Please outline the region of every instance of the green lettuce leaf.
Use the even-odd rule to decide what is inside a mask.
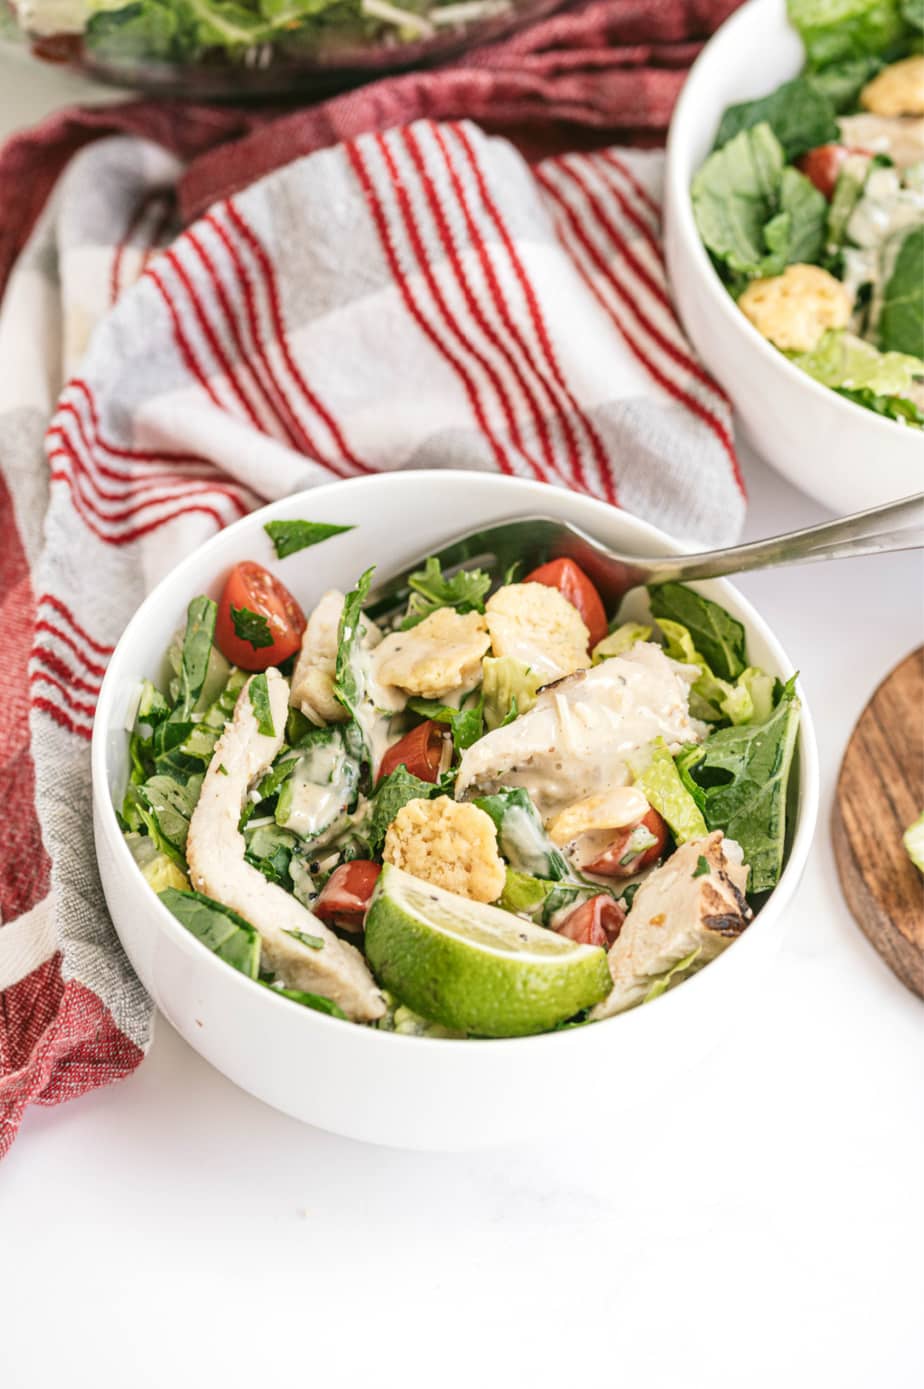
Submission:
[[[542,680],[528,666],[512,657],[484,657],[482,695],[484,703],[484,722],[489,731],[502,726],[533,707]]]
[[[741,132],[762,123],[768,124],[782,146],[785,158],[789,163],[816,146],[839,140],[839,130],[831,101],[811,83],[801,77],[783,84],[767,96],[727,107],[722,117],[714,148],[719,149]]]
[[[334,695],[355,719],[357,708],[365,695],[365,676],[357,660],[359,646],[364,628],[362,621],[362,607],[368,594],[375,566],[369,568],[362,574],[355,587],[346,595],[338,629],[338,647],[335,670]]]
[[[747,667],[745,631],[743,625],[718,604],[685,585],[677,583],[665,583],[649,589],[651,613],[659,620],[664,618],[682,625],[692,637],[696,649],[701,653],[710,668],[720,679],[733,682]]]
[[[274,726],[266,673],[261,673],[252,677],[249,684],[249,697],[257,723],[258,732],[264,736],[274,737],[276,731]]]
[[[230,909],[197,892],[167,888],[158,894],[160,899],[182,925],[222,960],[254,980],[258,977],[261,947],[259,934],[253,926]]]
[[[425,561],[424,570],[413,573],[407,582],[411,592],[406,615],[402,623],[402,631],[411,628],[440,608],[451,607],[461,614],[473,611],[484,612],[484,599],[491,585],[491,576],[483,570],[460,570],[451,577],[444,576],[438,559],[431,557]]]
[[[411,711],[429,719],[449,725],[455,753],[460,753],[479,739],[484,733],[484,711],[482,698],[471,707],[459,709],[430,700],[414,697],[409,700],[407,706]]]
[[[535,917],[539,912],[546,898],[556,887],[556,882],[543,880],[507,867],[504,889],[497,903],[500,907],[513,913]]]
[[[217,610],[217,606],[213,600],[203,595],[192,599],[188,607],[186,626],[181,651],[177,705],[170,718],[175,722],[184,722],[189,720],[205,684],[213,648],[213,641]]]
[[[712,734],[702,746],[683,749],[676,762],[685,786],[702,809],[708,830],[720,829],[740,845],[750,869],[749,891],[760,892],[774,887],[781,873],[785,843],[788,783],[798,731],[800,705],[792,680],[784,689],[774,713],[764,724],[722,729]]]
[[[908,232],[903,239],[890,277],[886,285],[878,326],[880,345],[887,352],[893,351],[924,359],[924,222]],[[924,375],[924,360],[920,360],[920,371]]]
[[[652,983],[642,1001],[647,1003],[664,994],[672,985],[680,982],[692,968],[695,964],[702,951],[702,947],[698,946],[688,955],[674,964],[667,972]]]
[[[308,991],[287,988],[270,981],[258,980],[272,992],[310,1009],[341,1019],[346,1020],[346,1014],[337,1004],[328,998]]]
[[[786,0],[789,19],[802,38],[809,68],[819,69],[848,60],[864,60],[872,55],[899,56],[906,46],[910,30],[902,9],[903,0]]]
[[[652,627],[634,622],[626,622],[617,626],[593,648],[592,663],[595,665],[606,659],[622,655],[638,642],[648,641],[652,634]]]
[[[924,412],[913,401],[902,396],[878,394],[870,389],[862,389],[836,388],[838,393],[858,405],[890,419],[915,427],[924,427]]]
[[[522,788],[504,788],[494,794],[476,799],[474,803],[489,815],[496,828],[500,852],[508,864],[518,872],[542,879],[562,880],[571,876],[568,862],[547,835],[538,812],[527,791]]]
[[[882,59],[872,54],[865,57],[842,59],[830,64],[820,71],[812,71],[805,74],[805,80],[828,100],[838,115],[856,110],[861,90],[881,69],[884,64]]]
[[[688,840],[702,838],[707,832],[706,824],[698,805],[684,784],[670,751],[660,737],[652,746],[644,758],[636,775],[635,784],[667,823],[678,845]]]
[[[868,389],[878,394],[906,394],[918,382],[924,381],[924,360],[899,352],[881,352],[871,344],[843,330],[828,330],[814,351],[790,355],[790,360],[801,369],[823,384],[833,388],[843,387],[853,390]]]
[[[707,249],[733,272],[746,276],[767,274],[768,250],[763,229],[777,212],[780,186],[785,161],[782,147],[767,122],[763,123],[742,131],[708,157],[694,178],[691,187],[691,202],[698,230]]]
[[[303,549],[320,543],[327,539],[354,529],[353,525],[337,525],[296,519],[271,521],[264,524],[264,528],[273,544],[278,560],[287,557]]]
[[[414,799],[431,799],[439,792],[438,787],[415,776],[402,764],[380,782],[371,800],[371,808],[367,832],[370,856],[375,857],[381,853],[388,827],[405,804]]]

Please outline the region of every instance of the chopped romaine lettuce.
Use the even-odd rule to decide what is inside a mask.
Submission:
[[[692,638],[695,647],[718,677],[727,681],[734,681],[747,667],[745,630],[742,624],[731,616],[726,610],[688,586],[677,583],[665,583],[649,589],[651,612],[658,620],[664,618],[684,626]]]
[[[220,958],[252,979],[258,978],[261,948],[259,933],[253,926],[229,908],[197,892],[182,891],[169,887],[158,894],[160,899],[182,925]]]
[[[506,724],[514,718],[527,712],[534,704],[542,679],[525,664],[510,656],[498,657],[486,656],[483,662],[483,678],[482,693],[484,704],[484,723],[489,731]]]
[[[740,132],[766,121],[781,144],[786,160],[792,161],[812,148],[840,139],[833,106],[828,98],[804,78],[797,78],[783,84],[764,97],[730,106],[724,112],[713,148],[719,149]]]
[[[542,879],[562,880],[571,876],[570,868],[564,856],[551,841],[544,828],[538,812],[527,791],[522,788],[503,788],[494,794],[476,799],[474,803],[488,814],[495,824],[500,852],[509,865],[517,871]]]
[[[678,961],[664,974],[653,982],[645,995],[643,1002],[647,1003],[664,994],[671,986],[680,982],[694,967],[702,951],[702,947],[697,947],[690,954]],[[708,862],[705,870],[709,871]]]
[[[911,861],[924,874],[924,810],[921,814],[908,828],[903,835],[903,843]]]
[[[504,909],[519,914],[533,917],[539,913],[546,898],[556,887],[556,882],[540,879],[528,874],[507,867],[505,885],[497,904]]]
[[[626,622],[617,626],[593,648],[592,663],[595,665],[606,659],[622,655],[638,642],[648,641],[652,634],[652,627],[635,622]]]
[[[720,829],[740,845],[751,873],[749,890],[759,893],[775,886],[782,867],[785,840],[788,782],[798,730],[800,704],[792,681],[785,686],[772,716],[764,724],[722,729],[712,734],[702,745],[682,750],[676,762],[685,786],[701,808],[709,830]]]
[[[891,275],[885,287],[883,302],[878,321],[878,329],[880,344],[884,351],[908,354],[919,359],[919,373],[924,375],[924,222],[908,231],[901,243]]]
[[[699,807],[684,784],[670,751],[662,739],[658,739],[646,754],[640,757],[635,783],[646,797],[649,803],[664,819],[678,844],[705,836],[707,827]]]
[[[809,68],[822,69],[833,63],[842,63],[847,60],[863,60],[875,55],[898,58],[905,49],[910,27],[903,12],[903,0],[786,0],[789,19],[802,38]]]

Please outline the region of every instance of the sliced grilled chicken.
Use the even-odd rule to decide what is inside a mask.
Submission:
[[[642,1002],[713,960],[744,930],[753,914],[744,897],[748,870],[740,863],[738,846],[724,840],[721,831],[715,831],[702,840],[685,842],[661,867],[654,869],[641,885],[608,958],[614,983],[612,992],[590,1013],[593,1020],[603,1019]]]
[[[239,913],[259,931],[265,963],[288,986],[322,994],[339,1005],[350,1019],[363,1022],[377,1018],[385,1012],[384,1000],[360,952],[343,942],[293,896],[268,880],[244,859],[245,843],[237,827],[248,789],[270,765],[282,745],[289,700],[289,684],[271,667],[266,673],[274,734],[260,733],[250,694],[254,676],[242,687],[232,719],[217,742],[189,828],[187,852],[191,884],[198,891]],[[321,941],[319,948],[304,944],[299,934]]]
[[[338,630],[344,602],[344,595],[336,589],[331,589],[323,595],[310,617],[302,639],[302,646],[293,673],[290,697],[291,704],[315,723],[323,726],[329,723],[345,721],[349,716],[347,711],[334,695],[333,688],[338,646]]]
[[[702,741],[706,727],[688,716],[689,681],[696,678],[697,668],[680,666],[666,657],[658,645],[638,642],[627,654],[607,660],[589,670],[579,671],[541,690],[533,708],[509,724],[493,730],[463,753],[455,793],[490,792],[502,786],[525,786],[545,819],[575,802],[629,782],[628,759],[659,736],[675,751],[684,743]]]

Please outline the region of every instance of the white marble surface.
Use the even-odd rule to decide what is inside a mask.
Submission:
[[[780,957],[725,1050],[643,1112],[621,1113],[619,1074],[600,1074],[600,1135],[472,1156],[408,1154],[365,1147],[303,1127],[236,1090],[186,1046],[161,1018],[150,1057],[130,1080],[55,1110],[32,1109],[0,1174],[0,1376],[4,1389],[135,1389],[272,1383],[476,1386],[626,1385],[626,1389],[918,1389],[924,1381],[924,1005],[896,982],[856,928],[840,897],[829,839],[830,798],[848,731],[879,679],[921,640],[924,569],[918,556],[903,555],[751,576],[740,584],[768,617],[802,672],[818,728],[823,774],[822,807],[815,853],[787,922]],[[746,460],[752,537],[823,519],[823,512],[754,460]],[[0,127],[15,128],[76,93],[59,74],[1,63]]]

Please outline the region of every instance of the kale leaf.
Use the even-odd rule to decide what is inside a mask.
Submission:
[[[696,650],[700,652],[714,672],[723,680],[734,681],[747,667],[745,628],[723,608],[686,585],[672,582],[655,586],[649,590],[651,612],[657,619],[663,618],[682,624],[692,636]]]
[[[259,933],[253,926],[229,908],[197,892],[168,888],[158,894],[160,899],[183,926],[217,956],[252,979],[258,978],[261,946]]]
[[[902,242],[886,287],[879,322],[880,345],[884,351],[896,351],[924,359],[924,223],[909,231]]]
[[[765,97],[729,106],[723,114],[714,146],[719,149],[740,132],[766,121],[781,144],[786,160],[790,162],[809,150],[823,144],[838,141],[839,131],[833,107],[829,99],[804,78],[797,78],[782,85]]]

